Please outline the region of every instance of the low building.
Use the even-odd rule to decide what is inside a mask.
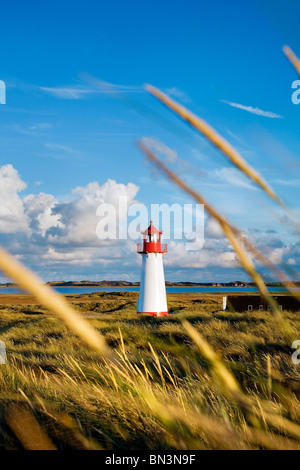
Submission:
[[[226,310],[234,312],[240,312],[258,310],[271,310],[271,306],[266,301],[263,297],[258,294],[251,295],[228,295],[227,297],[223,297],[223,310]],[[272,297],[277,301],[280,310],[300,311],[300,302],[295,297],[288,295],[273,295]]]

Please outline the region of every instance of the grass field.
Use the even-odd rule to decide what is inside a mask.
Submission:
[[[7,345],[7,365],[0,365],[0,449],[40,448],[83,449],[300,449],[300,367],[292,363],[292,338],[268,312],[226,313],[221,311],[222,295],[200,294],[175,294],[167,296],[169,308],[174,314],[169,317],[156,318],[136,315],[136,292],[73,295],[67,297],[73,306],[101,332],[119,357],[116,363],[106,363],[74,336],[61,321],[38,305],[28,296],[0,296],[0,337]],[[300,339],[300,319],[298,313],[284,312],[295,333],[293,339]],[[191,336],[181,323],[186,319],[210,346],[210,350]]]

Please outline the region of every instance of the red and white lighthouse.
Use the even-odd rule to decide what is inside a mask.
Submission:
[[[147,230],[143,234],[143,243],[137,245],[137,252],[142,255],[142,268],[140,284],[140,291],[137,303],[137,313],[144,313],[156,316],[164,316],[169,315],[167,306],[165,282],[163,264],[163,254],[167,252],[167,244],[161,244],[161,238],[162,232],[155,228],[151,219],[150,225]]]

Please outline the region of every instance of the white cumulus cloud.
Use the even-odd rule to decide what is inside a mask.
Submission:
[[[4,233],[27,232],[28,228],[28,221],[24,211],[24,205],[19,193],[27,187],[26,183],[22,180],[17,172],[11,164],[0,167],[0,232]]]
[[[133,183],[123,184],[110,179],[104,183],[92,182],[84,187],[77,187],[70,194],[66,194],[67,202],[60,202],[52,195],[41,192],[37,194],[30,194],[23,197],[19,193],[27,187],[26,183],[21,179],[16,169],[11,165],[0,166],[0,234],[2,242],[14,255],[21,258],[27,264],[36,263],[40,268],[57,264],[61,266],[66,265],[88,266],[96,263],[103,264],[111,264],[114,259],[132,257],[132,241],[114,239],[108,240],[98,239],[96,231],[97,225],[102,218],[96,214],[99,206],[112,207],[110,217],[123,217],[127,207],[134,203],[139,187]]]
[[[44,236],[49,229],[53,227],[63,227],[63,225],[60,221],[60,216],[57,214],[53,214],[52,210],[53,210],[58,203],[57,199],[51,195],[43,193],[40,193],[36,195],[31,194],[25,197],[23,200],[25,212],[28,217],[32,231],[39,233]]]

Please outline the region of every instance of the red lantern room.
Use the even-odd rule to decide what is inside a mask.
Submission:
[[[143,233],[144,238],[143,243],[137,244],[137,252],[142,254],[145,253],[167,253],[167,244],[161,244],[161,236],[163,232],[158,230],[153,224],[152,219],[149,226]]]

